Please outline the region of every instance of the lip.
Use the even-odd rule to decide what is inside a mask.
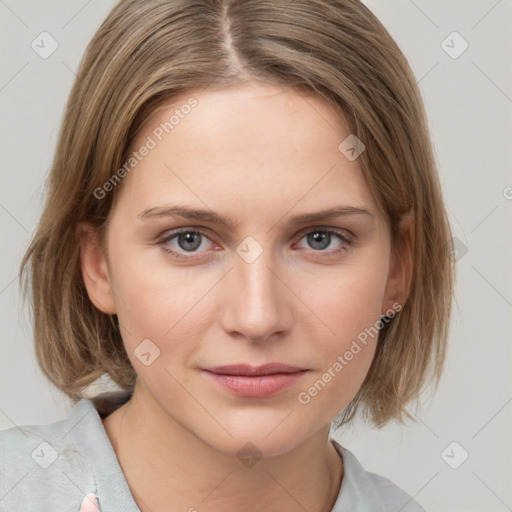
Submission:
[[[247,397],[255,397],[262,398],[274,395],[294,385],[309,370],[279,363],[271,363],[256,367],[245,364],[222,366],[202,369],[204,373],[215,382],[240,396]]]
[[[287,373],[294,373],[305,370],[307,369],[276,362],[269,363],[259,366],[253,366],[244,363],[232,365],[219,366],[215,367],[205,368],[203,370],[217,374],[243,376],[257,376]]]

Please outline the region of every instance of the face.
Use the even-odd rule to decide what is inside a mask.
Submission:
[[[138,383],[162,413],[217,449],[232,454],[251,441],[265,456],[287,452],[321,429],[327,428],[333,417],[350,402],[362,384],[374,354],[377,337],[367,333],[400,296],[387,226],[355,160],[351,161],[337,147],[350,134],[341,116],[323,98],[256,82],[220,90],[192,91],[152,115],[131,148],[138,152],[137,163],[125,177],[107,228],[104,259],[89,241],[82,248],[82,270],[91,299],[100,310],[118,315],[127,354],[138,375]],[[270,377],[223,377],[204,369],[237,364],[256,366],[277,362],[302,370]],[[327,210],[339,213],[321,218],[318,214]]]

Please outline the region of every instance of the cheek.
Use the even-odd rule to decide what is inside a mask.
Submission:
[[[298,396],[299,403],[311,410],[316,409],[329,408],[333,415],[347,405],[358,391],[364,380],[372,361],[378,339],[380,314],[385,287],[386,270],[381,262],[375,261],[360,267],[343,268],[321,288],[317,282],[304,289],[306,304],[316,315],[308,315],[311,325],[305,329],[315,333],[315,351],[322,362],[321,368],[316,368],[311,377],[300,390],[303,394]]]
[[[144,335],[151,334],[156,335],[170,329],[175,321],[180,318],[192,301],[197,301],[198,290],[190,283],[199,283],[197,279],[190,281],[187,268],[173,268],[165,262],[165,256],[158,247],[150,248],[146,247],[142,248],[128,242],[122,245],[120,240],[118,245],[114,245],[112,261],[116,262],[113,268],[113,286],[116,304],[119,310],[119,317],[124,316],[127,328],[131,324],[133,328],[150,329]]]
[[[324,325],[329,338],[328,345],[333,345],[338,349],[342,349],[346,343],[380,319],[380,316],[385,289],[386,269],[376,261],[375,264],[342,268],[335,276],[331,276],[323,281],[323,287],[316,279],[303,288],[305,302],[315,314],[317,323]]]
[[[206,268],[203,275],[198,275],[198,268],[174,267],[165,264],[165,258],[161,257],[157,258],[153,257],[151,261],[142,254],[137,255],[134,250],[122,257],[121,250],[116,259],[117,263],[113,273],[113,286],[119,321],[122,327],[123,338],[129,357],[133,359],[133,353],[144,339],[149,339],[159,347],[161,358],[159,362],[170,359],[178,361],[186,357],[192,346],[190,340],[195,339],[195,335],[205,330],[211,320],[209,311],[211,297],[208,293],[213,290],[219,278]],[[138,371],[144,369],[137,360],[131,362]]]
[[[370,287],[368,289],[360,288],[360,295],[353,292],[339,292],[333,301],[333,293],[329,301],[319,310],[330,330],[324,336],[315,336],[315,354],[321,362],[314,370],[299,391],[297,398],[301,408],[306,407],[307,414],[316,415],[325,415],[332,418],[350,402],[359,390],[367,374],[374,356],[379,333],[378,324],[380,317],[378,300],[370,296],[376,291]]]

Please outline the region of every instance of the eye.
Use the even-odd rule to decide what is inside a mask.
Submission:
[[[353,235],[343,230],[337,230],[326,228],[314,228],[316,229],[311,229],[302,236],[301,240],[305,239],[307,244],[314,249],[314,252],[326,253],[329,255],[335,254],[346,251],[348,246],[352,243]],[[325,251],[337,238],[340,242],[337,247],[329,251]]]
[[[187,253],[193,254],[196,252],[203,252],[198,249],[204,249],[208,244],[202,243],[206,240],[210,240],[206,234],[203,231],[187,229],[183,229],[166,235],[158,241],[158,243],[164,251],[171,254],[178,259],[186,260],[190,259],[190,256],[183,255]],[[176,239],[174,249],[170,242],[175,239]]]

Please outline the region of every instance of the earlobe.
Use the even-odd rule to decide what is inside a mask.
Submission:
[[[77,236],[80,246],[80,264],[84,282],[89,298],[96,308],[107,314],[117,314],[106,258],[102,248],[98,234],[94,228],[88,224],[84,223],[80,223],[77,228]]]
[[[396,303],[403,307],[409,295],[414,263],[414,216],[412,212],[402,218],[400,225],[401,241],[398,247],[392,248],[388,278],[384,300],[383,307],[390,309]]]

